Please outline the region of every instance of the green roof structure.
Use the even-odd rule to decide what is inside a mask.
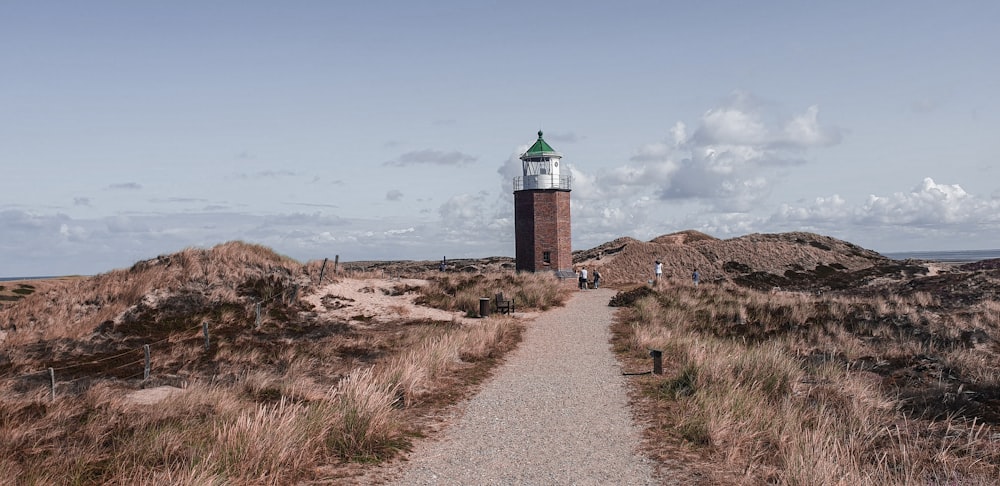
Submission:
[[[554,154],[558,154],[547,142],[543,140],[543,133],[540,129],[538,132],[538,139],[527,151],[524,155],[529,156],[527,155]]]

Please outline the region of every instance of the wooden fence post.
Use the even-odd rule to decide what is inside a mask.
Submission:
[[[145,363],[144,372],[144,376],[143,380],[145,381],[149,379],[150,371],[150,346],[147,344],[144,345]]]
[[[257,302],[255,308],[255,328],[259,328],[259,327],[261,323],[261,302]]]
[[[650,355],[653,361],[653,374],[658,375],[663,375],[662,364],[662,350],[650,350]]]
[[[335,259],[333,272],[336,276],[338,274],[339,258],[339,254],[337,255],[335,255]]]
[[[48,369],[50,377],[51,387],[51,401],[55,402],[54,401],[55,399],[55,390],[56,384],[54,370],[53,368],[49,367]]]
[[[209,339],[208,321],[203,321],[203,330],[205,342],[204,346],[206,351],[208,351],[210,342]]]
[[[324,277],[325,269],[328,259],[324,257],[323,265],[322,263],[319,279],[319,283],[321,286]]]

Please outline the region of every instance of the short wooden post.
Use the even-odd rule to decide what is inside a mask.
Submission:
[[[205,342],[204,346],[206,351],[208,351],[210,343],[209,336],[208,323],[207,321],[203,321],[203,331]]]
[[[337,255],[335,255],[335,259],[333,272],[336,276],[338,274],[339,258],[339,254]]]
[[[261,323],[261,304],[262,303],[258,302],[255,307],[255,327],[259,327]]]
[[[149,379],[150,371],[150,347],[147,343],[145,346],[144,344],[145,363],[144,372],[144,376],[143,380],[145,381]]]
[[[653,374],[659,375],[663,375],[662,364],[662,351],[658,350],[650,350],[650,354],[652,358],[653,362]]]
[[[51,401],[55,402],[54,401],[55,399],[55,390],[56,384],[54,370],[53,368],[49,367],[48,369],[50,377],[51,387]]]
[[[325,270],[326,265],[328,260],[328,258],[324,258],[323,265],[322,263],[319,279],[319,284],[321,285],[323,281]]]

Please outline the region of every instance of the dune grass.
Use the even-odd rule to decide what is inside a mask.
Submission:
[[[730,286],[676,286],[636,299],[615,328],[615,347],[632,368],[648,362],[648,349],[662,349],[665,373],[634,380],[640,412],[650,423],[645,440],[652,456],[693,455],[713,484],[873,485],[900,484],[992,484],[1000,474],[1000,433],[994,409],[968,405],[970,388],[986,398],[997,389],[997,354],[962,338],[976,332],[995,343],[1000,328],[994,304],[983,304],[958,315],[944,316],[929,295],[860,297],[758,292]],[[921,374],[941,382],[927,384],[914,377]]]
[[[497,293],[504,293],[506,298],[513,298],[516,309],[531,309],[543,311],[563,304],[568,296],[566,286],[553,275],[548,273],[515,273],[511,272],[487,275],[439,274],[428,274],[429,284],[421,291],[423,296],[418,302],[434,307],[449,310],[454,310],[474,314],[478,313],[480,297],[488,297],[492,301]]]
[[[164,483],[181,484],[285,484],[316,477],[317,468],[327,463],[380,462],[408,448],[412,437],[422,433],[414,415],[424,400],[434,400],[440,394],[461,396],[461,390],[475,382],[458,382],[455,373],[465,373],[490,356],[501,356],[519,338],[520,324],[511,319],[493,317],[479,326],[449,329],[427,334],[417,345],[395,351],[373,365],[353,368],[325,393],[315,379],[288,366],[284,373],[263,362],[256,363],[263,368],[220,383],[207,378],[193,382],[183,391],[154,406],[132,404],[124,398],[123,383],[96,384],[80,395],[62,395],[53,403],[43,389],[23,394],[5,394],[0,407],[0,470],[8,478],[19,478],[17,484],[134,484]]]
[[[423,436],[426,419],[470,392],[520,339],[522,322],[502,315],[465,323],[408,320],[360,327],[318,319],[298,300],[289,298],[288,290],[299,284],[301,292],[317,292],[318,264],[301,265],[261,247],[234,242],[206,250],[193,249],[139,263],[129,269],[70,282],[35,293],[0,312],[0,319],[21,323],[0,348],[0,468],[0,481],[12,484],[289,484],[313,481],[336,481],[357,465],[380,463],[408,449],[414,437]],[[466,300],[500,291],[518,297],[520,309],[542,309],[561,304],[567,293],[555,280],[538,276],[460,274],[409,290],[423,292],[423,303],[458,311]],[[153,379],[141,380],[141,354],[103,362],[108,371],[92,363],[94,356],[112,356],[155,337]],[[129,397],[137,388],[167,383],[183,388],[154,405],[138,403]],[[55,400],[50,397],[44,368],[54,361],[76,370],[76,376],[63,369]],[[211,345],[205,349],[198,324],[209,317],[213,324]],[[265,300],[262,324],[256,325],[251,304]],[[116,377],[109,368],[123,367],[140,378]]]

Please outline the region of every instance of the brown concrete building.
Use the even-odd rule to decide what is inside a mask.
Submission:
[[[562,155],[554,150],[542,137],[543,133],[539,131],[537,141],[521,156],[523,176],[514,178],[516,268],[520,271],[553,271],[563,276],[572,276],[571,222],[570,203],[571,179],[569,175],[560,175],[560,163]]]

